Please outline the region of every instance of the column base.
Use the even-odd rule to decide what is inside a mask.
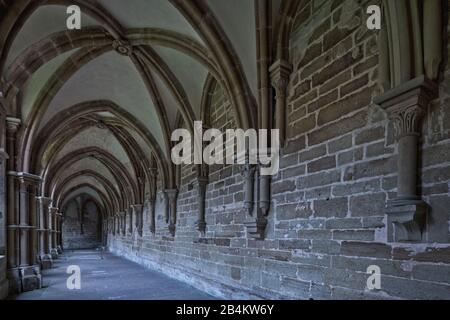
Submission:
[[[40,257],[41,266],[41,269],[51,269],[53,266],[53,261],[51,256],[52,255],[46,254]]]
[[[267,224],[267,218],[263,217],[260,217],[255,220],[257,221],[248,221],[244,223],[247,229],[248,234],[252,239],[259,240],[264,240],[265,236],[265,231]]]
[[[3,279],[1,280],[0,281],[0,300],[1,300],[5,299],[8,295],[9,290],[9,283],[7,279]]]
[[[34,266],[17,267],[8,271],[9,284],[9,288],[10,292],[18,293],[23,292],[31,291],[33,290],[40,289],[42,285],[42,280],[39,266],[33,265]]]
[[[8,280],[6,277],[6,257],[4,256],[0,256],[0,300],[4,299],[8,296],[8,292],[9,284]]]
[[[58,250],[55,248],[54,248],[50,250],[50,254],[52,259],[54,260],[58,259]]]
[[[386,213],[387,217],[387,233],[389,242],[421,242],[423,233],[425,227],[428,210],[428,204],[422,200],[404,199],[395,199],[387,203]]]

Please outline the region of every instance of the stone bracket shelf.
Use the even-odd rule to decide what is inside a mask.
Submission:
[[[428,204],[423,201],[419,200],[415,202],[405,203],[401,203],[395,200],[388,203],[386,211],[388,232],[388,242],[419,242],[423,240],[422,237],[424,231],[429,210]]]

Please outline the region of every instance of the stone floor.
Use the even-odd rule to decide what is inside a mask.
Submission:
[[[139,265],[109,253],[105,253],[101,259],[100,252],[92,250],[82,250],[78,251],[67,251],[55,261],[54,268],[44,271],[43,280],[43,289],[24,293],[9,298],[15,300],[135,300],[209,300],[215,298],[182,282],[169,278],[161,273],[149,270]],[[70,275],[66,273],[67,267],[71,265],[79,265],[81,272],[81,290],[68,290],[66,282]]]

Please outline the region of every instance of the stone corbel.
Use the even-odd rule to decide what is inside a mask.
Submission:
[[[267,217],[269,212],[270,206],[270,186],[271,176],[258,174],[258,178],[259,200],[256,215],[254,221],[247,222],[246,225],[248,233],[252,238],[260,240],[264,239],[265,235],[265,230],[268,222]],[[259,167],[261,170],[261,165]]]
[[[419,150],[418,145],[421,132],[421,121],[430,102],[438,96],[438,88],[436,83],[422,76],[405,83],[387,92],[383,95],[375,99],[375,103],[387,111],[389,118],[394,124],[398,148],[398,169],[397,198],[387,203],[387,217],[388,241],[393,242],[421,241],[427,218],[428,206],[421,198],[417,191],[417,182]]]
[[[198,212],[198,218],[196,224],[197,230],[203,235],[205,234],[206,228],[205,211],[206,191],[208,183],[208,178],[206,177],[198,177],[196,183],[197,192]]]
[[[168,203],[168,207],[169,213],[168,211],[169,219],[169,231],[172,236],[175,236],[176,222],[176,214],[177,200],[178,190],[176,189],[166,189],[165,192],[167,196]]]
[[[289,62],[282,60],[278,60],[269,68],[271,80],[272,85],[275,90],[276,100],[275,111],[275,115],[276,119],[275,128],[279,129],[280,133],[280,143],[283,147],[285,142],[286,136],[286,116],[285,112],[287,103],[287,90],[291,73],[292,73],[292,66]]]

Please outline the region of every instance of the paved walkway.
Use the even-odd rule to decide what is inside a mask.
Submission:
[[[114,299],[121,300],[204,300],[215,299],[213,297],[177,280],[172,279],[160,273],[145,268],[135,263],[106,252],[102,260],[98,251],[90,250],[83,250],[81,251],[66,251],[54,264],[54,268],[43,272],[43,289],[24,293],[10,299],[23,300],[110,300]],[[69,276],[66,272],[68,265],[78,265],[81,270],[81,290],[68,290],[66,283]]]

